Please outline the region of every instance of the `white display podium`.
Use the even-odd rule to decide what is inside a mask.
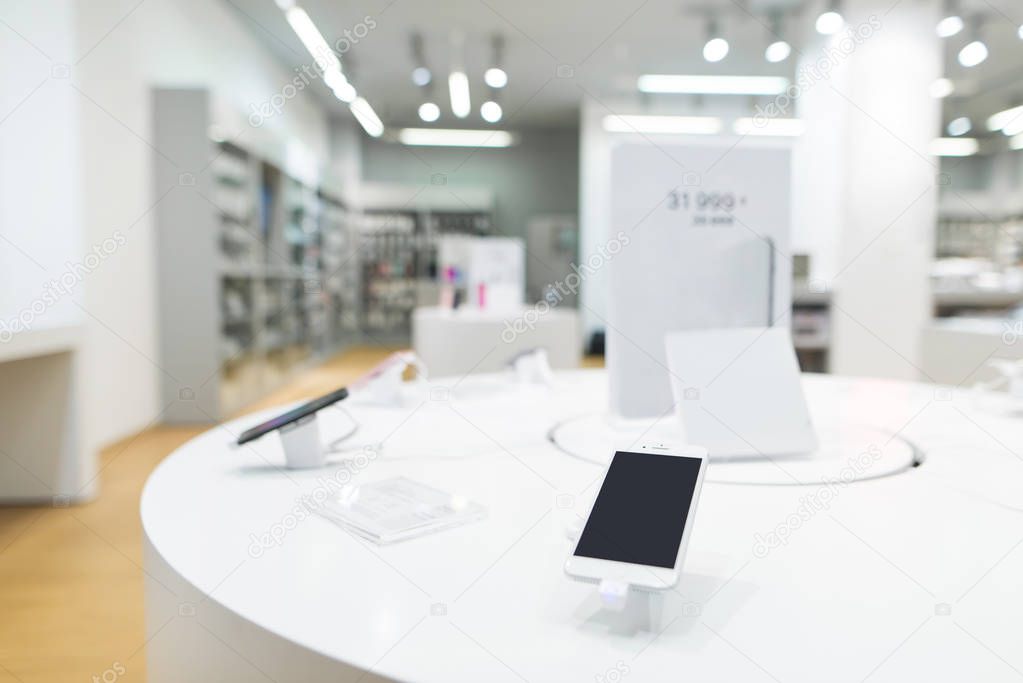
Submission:
[[[237,450],[228,447],[239,432],[280,409],[220,425],[183,445],[160,464],[147,483],[140,502],[145,545],[148,680],[152,683],[187,681],[528,681],[532,683],[612,681],[1016,681],[1023,666],[1017,618],[1023,609],[1022,467],[1013,452],[1023,452],[1023,422],[978,411],[966,394],[931,385],[821,376],[803,377],[813,420],[868,427],[854,451],[882,454],[862,467],[881,466],[897,439],[911,442],[926,454],[920,467],[886,470],[873,479],[848,484],[804,479],[771,483],[761,473],[787,467],[786,460],[711,462],[680,584],[664,596],[659,630],[622,631],[607,619],[595,586],[565,577],[562,565],[573,544],[566,531],[578,524],[600,479],[601,467],[561,452],[547,439],[550,427],[584,413],[607,413],[607,378],[603,371],[556,372],[550,387],[518,383],[506,374],[439,379],[435,386],[408,386],[402,406],[387,407],[351,400],[319,414],[326,441],[350,430],[349,414],[361,423],[349,446],[385,441],[377,457],[345,465],[335,455],[322,470],[287,470],[279,439],[273,435]],[[483,521],[388,546],[375,546],[350,534],[311,511],[323,492],[342,480],[367,482],[404,475],[487,506]]]

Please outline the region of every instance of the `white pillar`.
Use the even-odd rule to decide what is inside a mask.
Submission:
[[[939,3],[903,2],[893,6],[889,0],[861,0],[844,3],[849,30],[868,34],[848,57],[844,84],[826,84],[838,94],[844,122],[844,154],[838,165],[845,191],[833,210],[843,215],[834,272],[824,275],[833,292],[831,370],[838,374],[880,376],[920,380],[920,333],[932,315],[929,271],[932,260],[937,206],[938,160],[928,154],[929,143],[939,133],[941,104],[930,96],[927,88],[941,73],[941,47],[932,29],[936,22]]]

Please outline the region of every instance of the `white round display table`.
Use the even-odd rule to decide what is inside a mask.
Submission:
[[[151,475],[140,502],[145,541],[149,681],[560,681],[1015,681],[1023,677],[1023,461],[1023,422],[1006,398],[920,384],[807,375],[804,382],[813,419],[818,425],[858,425],[845,436],[843,456],[862,475],[849,482],[779,459],[769,467],[794,470],[788,482],[764,476],[764,462],[711,462],[681,580],[663,599],[663,618],[655,630],[623,630],[602,611],[593,586],[568,580],[561,567],[572,544],[566,533],[585,513],[602,469],[557,447],[547,436],[558,425],[607,411],[606,375],[600,370],[557,373],[553,387],[517,385],[510,375],[484,375],[405,386],[402,406],[376,406],[353,398],[319,414],[325,442],[358,428],[323,470],[286,470],[278,436],[271,435],[240,449],[230,446],[241,430],[267,417],[267,412],[214,428],[177,449]],[[343,482],[364,483],[401,475],[470,498],[489,509],[485,520],[392,545],[374,546],[315,513],[316,501]],[[916,466],[889,466],[905,452],[898,443],[913,449]],[[364,443],[384,446],[371,458],[351,458]]]

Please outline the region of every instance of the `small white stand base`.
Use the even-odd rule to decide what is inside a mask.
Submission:
[[[423,382],[428,375],[426,366],[416,354],[411,352],[397,352],[398,360],[385,369],[377,376],[357,388],[360,401],[380,405],[395,407],[401,407],[403,403],[402,389],[405,384],[403,377],[406,368],[410,366],[414,368],[416,372],[415,382]]]
[[[599,582],[598,591],[602,606],[608,621],[612,623],[614,630],[629,633],[640,631],[658,632],[662,629],[663,605],[663,592],[645,589],[619,581],[606,579]]]
[[[323,467],[326,461],[326,454],[322,444],[316,415],[312,414],[280,429],[279,433],[286,460],[287,467],[294,469],[305,469]]]
[[[526,384],[536,384],[548,386],[553,385],[553,374],[546,349],[538,348],[531,351],[523,353],[513,358],[510,364],[514,371],[519,383]]]

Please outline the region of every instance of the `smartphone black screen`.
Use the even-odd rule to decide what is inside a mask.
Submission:
[[[285,426],[347,397],[348,393],[347,388],[342,388],[320,397],[247,430],[241,434],[237,441],[238,445],[254,440],[270,432]]]
[[[697,483],[702,461],[698,458],[618,451],[614,456],[574,553],[578,556],[666,568],[674,567],[690,507]]]

